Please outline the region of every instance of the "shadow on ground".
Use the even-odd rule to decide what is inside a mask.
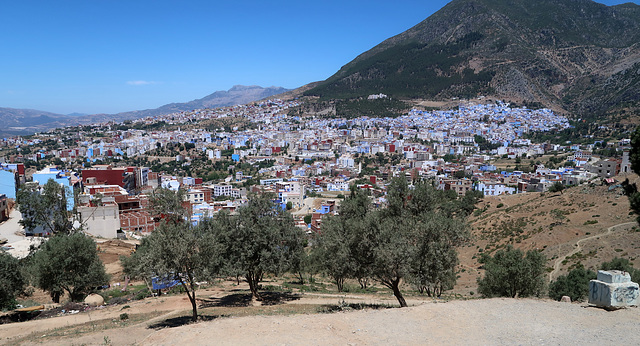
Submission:
[[[180,317],[171,318],[152,324],[147,327],[150,329],[158,329],[179,327],[185,325],[193,323],[191,319],[193,316],[178,316]],[[223,315],[211,315],[213,316],[205,315],[198,315],[198,322],[207,321],[211,321],[218,318],[225,317],[227,316]]]
[[[345,311],[359,310],[370,309],[377,310],[394,308],[394,306],[386,304],[373,304],[351,303],[347,303],[343,302],[334,305],[330,304],[322,305],[318,307],[318,312],[323,313],[331,313]]]
[[[219,307],[246,307],[251,305],[252,301],[252,297],[251,293],[237,293],[233,294],[230,294],[220,298],[211,298],[202,301],[200,308]],[[299,300],[301,298],[299,294],[295,294],[288,292],[262,292],[261,295],[262,296],[261,305],[266,306],[277,305],[289,301]]]

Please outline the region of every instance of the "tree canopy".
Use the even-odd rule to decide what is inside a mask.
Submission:
[[[133,277],[143,278],[147,282],[154,277],[162,279],[177,280],[184,288],[192,306],[192,321],[197,320],[197,311],[196,292],[198,287],[197,280],[201,281],[213,278],[220,272],[222,260],[220,256],[221,248],[218,238],[224,215],[219,216],[215,219],[206,219],[193,226],[186,218],[187,212],[183,207],[184,192],[180,190],[176,192],[162,188],[155,190],[151,198],[150,209],[163,217],[159,227],[149,236],[145,238],[138,250],[128,259],[124,260],[125,273]]]
[[[236,274],[242,273],[250,288],[253,297],[260,301],[262,298],[258,290],[260,282],[266,273],[271,273],[277,275],[290,269],[298,261],[303,250],[303,243],[302,232],[295,227],[291,214],[285,211],[272,201],[273,194],[265,193],[263,194],[250,196],[248,204],[239,208],[236,216],[230,217],[225,220],[226,226],[221,229],[220,241],[223,248],[223,257],[226,263],[226,271]]]
[[[493,257],[484,253],[479,261],[484,265],[485,273],[484,277],[478,280],[478,290],[484,297],[493,297],[497,296],[506,297],[519,297],[538,296],[541,294],[545,284],[544,272],[546,259],[540,252],[532,250],[527,251],[526,256],[521,249],[515,249],[512,245],[508,245],[506,249],[498,250]]]
[[[72,225],[69,214],[67,210],[67,202],[65,196],[67,192],[63,186],[50,179],[43,187],[33,183],[23,185],[19,190],[16,197],[18,208],[22,215],[22,220],[18,221],[24,228],[27,233],[32,233],[39,230],[47,234],[67,233],[71,231]]]
[[[81,233],[72,234],[58,234],[44,242],[30,258],[30,262],[36,286],[50,293],[53,300],[57,303],[65,291],[73,301],[80,301],[89,293],[97,287],[107,284],[109,279],[103,264],[99,258],[95,242],[89,237]]]
[[[15,297],[25,292],[27,281],[23,275],[19,260],[10,255],[0,251],[0,310],[7,308],[13,308],[15,305]]]
[[[408,306],[399,288],[403,280],[415,283],[419,286],[429,288],[428,292],[440,292],[445,288],[450,288],[455,281],[455,267],[458,262],[455,247],[465,241],[468,236],[465,220],[467,214],[456,194],[437,190],[427,183],[418,182],[411,188],[404,179],[394,178],[387,188],[387,209],[372,210],[368,196],[362,191],[352,190],[351,195],[344,200],[338,216],[328,217],[323,221],[322,232],[319,237],[317,246],[325,271],[333,278],[340,290],[345,278],[354,278],[361,281],[371,277],[392,290],[401,307]]]
[[[572,301],[581,301],[589,294],[589,284],[590,280],[595,279],[597,274],[592,271],[585,269],[583,265],[579,265],[578,267],[573,269],[566,275],[561,275],[549,285],[549,297],[556,300],[560,301],[563,296],[569,296]]]

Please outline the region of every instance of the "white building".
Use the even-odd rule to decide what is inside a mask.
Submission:
[[[213,185],[213,195],[214,197],[225,196],[232,196],[232,194],[233,186],[226,184],[215,184],[217,185]]]
[[[80,215],[81,219],[85,226],[85,231],[89,234],[96,237],[113,239],[117,237],[117,231],[121,228],[118,205],[115,203],[110,203],[100,206],[93,207],[91,206],[81,206],[77,208]]]
[[[506,194],[515,194],[515,188],[506,186],[505,184],[497,182],[489,182],[481,181],[476,184],[475,189],[476,191],[480,191],[486,196],[496,196]]]
[[[354,168],[355,164],[355,162],[351,155],[346,154],[337,159],[337,163],[340,168]]]

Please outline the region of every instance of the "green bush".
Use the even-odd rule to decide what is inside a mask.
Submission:
[[[21,266],[19,260],[11,256],[11,255],[0,252],[0,311],[5,308],[10,309],[14,308],[17,303],[15,299],[17,295],[24,293],[27,284],[27,280],[23,275]]]
[[[549,188],[549,192],[560,192],[564,190],[565,188],[565,186],[560,182],[556,182]]]
[[[493,297],[497,296],[508,297],[517,297],[540,296],[544,288],[545,280],[544,276],[546,259],[540,252],[531,250],[524,254],[520,249],[514,249],[512,245],[508,245],[505,249],[497,251],[493,257],[484,253],[479,262],[484,264],[485,273],[484,277],[478,280],[478,292],[486,297]]]
[[[596,278],[596,273],[590,270],[586,270],[581,263],[578,267],[572,270],[566,275],[559,276],[556,280],[551,283],[549,287],[549,297],[559,301],[564,296],[569,296],[572,301],[582,301],[587,296],[589,288],[588,289],[589,281]]]

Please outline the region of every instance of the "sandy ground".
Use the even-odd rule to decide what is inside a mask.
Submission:
[[[489,300],[457,301],[446,303],[429,303],[405,309],[369,310],[328,314],[274,317],[257,316],[225,319],[157,331],[145,339],[141,345],[172,345],[178,343],[192,345],[218,344],[223,345],[270,345],[277,344],[346,345],[399,344],[408,345],[441,344],[509,344],[640,344],[640,334],[636,331],[640,323],[640,311],[635,308],[613,312],[571,304],[536,300],[493,299]]]
[[[17,223],[22,218],[21,214],[17,209],[13,209],[9,215],[9,219],[1,223],[0,224],[0,238],[7,238],[9,244],[25,239],[24,235],[17,235],[16,232],[21,231],[22,227]]]
[[[577,305],[545,301],[506,299],[458,301],[441,304],[431,303],[406,309],[370,310],[331,314],[273,317],[259,316],[223,319],[170,329],[161,330],[150,335],[140,344],[147,345],[170,345],[178,343],[193,345],[215,344],[228,345],[271,345],[276,344],[309,345],[374,345],[400,344],[404,345],[445,344],[605,344],[619,343],[640,344],[640,336],[636,329],[640,323],[640,315],[638,309],[611,312]]]
[[[640,344],[640,334],[636,331],[640,323],[640,309],[632,308],[611,312],[581,304],[562,303],[548,300],[499,298],[493,299],[459,300],[447,302],[424,299],[409,299],[410,308],[370,309],[332,313],[313,313],[290,315],[282,315],[265,312],[242,317],[233,316],[231,312],[243,308],[230,306],[222,308],[221,315],[209,321],[170,327],[165,324],[181,316],[188,315],[190,305],[185,296],[178,295],[147,299],[128,303],[130,307],[124,310],[122,306],[111,306],[88,312],[20,323],[0,325],[0,344],[40,344],[50,345],[71,344],[156,345],[208,345],[212,344],[229,345],[366,345],[389,344],[415,345],[434,344],[481,344],[485,345],[526,344]],[[325,304],[335,305],[342,300],[353,303],[378,303],[395,305],[392,299],[373,295],[331,295],[306,293],[299,299],[275,306],[281,309],[298,304],[307,304],[319,307]],[[101,329],[100,325],[115,323],[123,310],[133,317],[139,314],[154,314],[151,319],[135,322],[110,329]],[[228,296],[229,290],[215,288],[208,291],[202,291],[199,296],[204,298]],[[95,323],[95,330],[61,332],[65,327],[77,325],[91,326]],[[201,309],[201,313],[207,314],[207,309]]]
[[[18,222],[22,217],[20,212],[15,208],[10,214],[9,219],[0,224],[0,238],[7,238],[8,242],[1,246],[8,248],[6,252],[17,258],[24,258],[29,254],[31,246],[36,246],[40,244],[43,238],[33,237],[26,237],[20,233],[23,229],[21,225]]]

